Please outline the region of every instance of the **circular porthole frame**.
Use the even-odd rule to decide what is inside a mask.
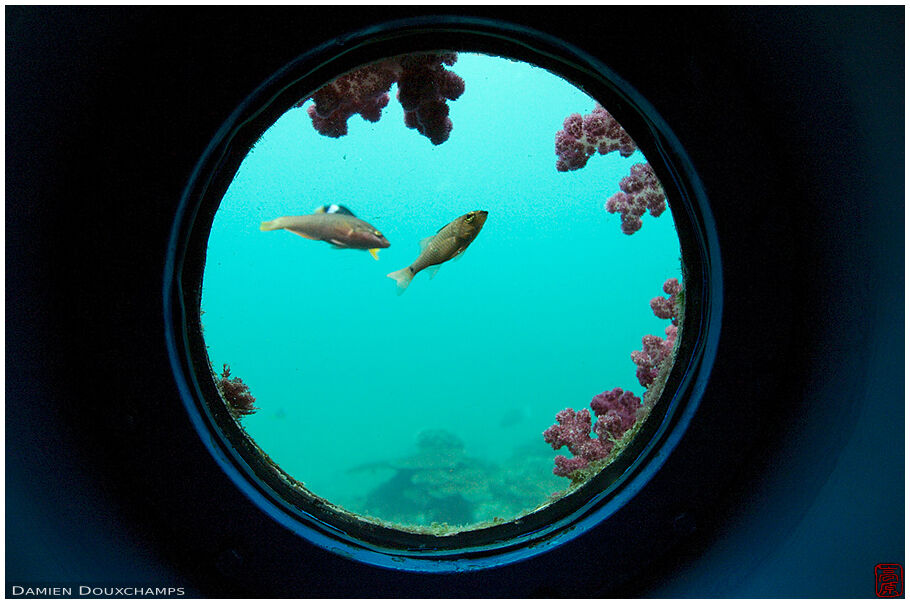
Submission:
[[[557,546],[608,520],[658,471],[680,439],[695,412],[714,361],[720,332],[722,291],[720,251],[707,198],[690,161],[669,128],[646,101],[601,62],[562,41],[523,27],[488,19],[437,16],[384,23],[336,39],[310,51],[280,70],[248,97],[218,131],[196,167],[180,201],[169,244],[164,277],[164,310],[167,344],[174,375],[190,419],[212,456],[237,487],[272,519],[312,543],[348,558],[385,568],[432,573],[485,569],[521,560]],[[442,535],[413,533],[387,527],[347,513],[316,496],[307,497],[292,487],[241,433],[226,411],[208,402],[219,398],[209,367],[199,314],[208,233],[221,199],[244,157],[262,133],[295,103],[339,75],[367,63],[399,54],[447,50],[483,53],[526,61],[563,77],[605,106],[629,133],[646,156],[665,189],[680,240],[686,301],[676,362],[669,375],[664,390],[638,435],[610,466],[577,490],[531,513],[497,525]]]

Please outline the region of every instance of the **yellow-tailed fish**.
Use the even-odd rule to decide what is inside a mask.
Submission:
[[[420,242],[421,252],[417,259],[409,266],[386,275],[396,281],[399,295],[405,291],[413,278],[417,273],[429,267],[441,264],[462,254],[479,233],[485,222],[488,211],[473,211],[457,218],[442,228],[434,235],[425,239]]]
[[[325,241],[338,248],[367,249],[373,257],[378,260],[378,249],[387,248],[390,244],[379,230],[368,223],[354,216],[352,212],[343,206],[334,204],[320,207],[311,215],[283,217],[260,223],[260,231],[284,229],[308,239]]]

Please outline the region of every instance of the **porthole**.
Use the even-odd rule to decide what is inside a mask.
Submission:
[[[491,21],[387,23],[311,51],[270,79],[241,106],[215,138],[188,187],[174,232],[166,288],[172,358],[192,419],[222,466],[273,518],[325,548],[377,565],[433,571],[484,567],[526,557],[610,516],[678,437],[695,406],[719,319],[719,264],[711,245],[708,208],[681,150],[653,110],[607,68],[560,41]]]

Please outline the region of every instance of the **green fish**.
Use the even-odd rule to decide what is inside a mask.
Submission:
[[[421,252],[417,259],[407,267],[386,275],[396,281],[399,295],[405,291],[413,278],[417,273],[429,267],[439,265],[462,254],[479,233],[485,222],[488,211],[472,211],[454,220],[442,228],[434,235],[425,239],[420,242]]]
[[[368,223],[354,216],[352,212],[343,206],[333,204],[329,206],[322,206],[310,215],[283,217],[260,223],[260,231],[267,231],[284,229],[307,239],[325,241],[338,248],[367,249],[373,257],[378,260],[378,249],[387,248],[391,245],[379,230]]]

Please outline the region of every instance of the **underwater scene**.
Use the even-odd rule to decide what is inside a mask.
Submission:
[[[222,200],[211,229],[202,289],[202,329],[215,382],[239,427],[281,470],[319,497],[354,514],[401,527],[465,527],[495,523],[533,511],[584,480],[615,457],[646,416],[674,359],[677,324],[683,303],[680,243],[659,182],[634,142],[598,102],[564,79],[526,63],[467,52],[397,56],[343,76],[287,111],[250,150]]]

